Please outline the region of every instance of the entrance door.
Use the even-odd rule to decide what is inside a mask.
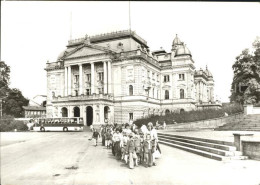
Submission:
[[[90,106],[89,105],[86,109],[86,114],[87,126],[88,126],[92,125],[93,121],[93,108]]]

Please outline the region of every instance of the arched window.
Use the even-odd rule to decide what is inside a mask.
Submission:
[[[165,90],[165,99],[169,99],[169,91],[167,90]]]
[[[184,99],[184,89],[180,89],[180,99]]]
[[[165,111],[166,116],[168,114],[170,114],[170,112],[167,108]]]
[[[129,87],[129,94],[130,96],[133,95],[133,86],[131,84]]]
[[[180,114],[182,114],[186,111],[184,109],[180,109]]]
[[[64,107],[61,109],[62,113],[62,117],[68,117],[68,109],[65,107]]]

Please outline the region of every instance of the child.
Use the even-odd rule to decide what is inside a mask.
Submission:
[[[107,148],[108,150],[109,146],[110,135],[110,131],[108,128],[105,134],[105,145]]]
[[[136,164],[137,167],[139,162],[140,165],[141,161],[141,139],[137,129],[135,131],[135,140],[134,138],[135,145],[135,149],[137,157]]]
[[[93,133],[92,139],[93,137],[96,141],[96,145],[94,146],[97,146],[98,138],[99,137],[100,137],[99,131],[98,133],[96,129],[93,129],[94,132]]]
[[[148,165],[150,168],[153,164],[152,149],[151,142],[151,138],[150,133],[147,133],[145,137],[145,139],[143,144],[144,156],[145,166],[147,169]]]
[[[125,161],[127,165],[128,159],[128,155],[126,153],[126,147],[128,139],[128,135],[127,137],[126,132],[123,132],[123,137],[121,143],[120,142],[121,147],[121,151],[122,155],[121,160],[125,160]]]
[[[132,169],[134,168],[134,162],[136,162],[137,158],[135,150],[135,144],[134,137],[134,133],[130,133],[129,135],[129,139],[127,143],[126,150],[126,154],[129,154],[129,168]]]

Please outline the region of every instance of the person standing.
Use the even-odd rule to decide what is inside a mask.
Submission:
[[[100,137],[100,134],[99,133],[95,128],[93,134],[92,138],[96,139],[95,140],[95,146],[97,146],[98,141],[98,137]]]
[[[130,155],[129,156],[129,168],[132,169],[134,168],[134,162],[136,162],[137,158],[135,150],[135,144],[134,137],[134,133],[131,133],[129,136],[129,140],[127,142],[126,150],[126,154]]]
[[[166,122],[164,120],[163,127],[164,131],[166,128]]]
[[[150,133],[151,138],[152,154],[153,158],[152,156],[153,165],[156,166],[155,157],[154,153],[155,153],[157,146],[158,142],[158,138],[156,129],[153,128],[153,125],[150,121],[148,124],[148,133]]]

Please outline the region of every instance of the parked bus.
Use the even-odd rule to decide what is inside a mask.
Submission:
[[[83,131],[83,126],[84,126],[82,117],[77,117],[67,118],[63,117],[61,118],[41,118],[35,119],[36,121],[33,126],[33,130],[36,131],[42,131],[40,132],[49,131],[65,131],[63,132],[72,131]]]

